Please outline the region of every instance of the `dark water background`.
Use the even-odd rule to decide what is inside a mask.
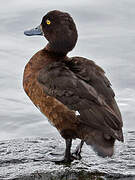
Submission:
[[[106,71],[106,75],[111,81],[116,94],[116,98],[123,116],[124,126],[124,130],[127,131],[131,130],[134,131],[135,127],[135,111],[134,113],[135,105],[135,44],[135,0],[79,0],[75,1],[69,0],[61,0],[57,1],[51,0],[48,1],[42,0],[35,1],[31,0],[25,0],[21,1],[15,0],[2,0],[0,7],[0,140],[32,136],[41,136],[45,137],[52,133],[55,133],[56,130],[50,126],[47,120],[33,105],[23,91],[22,84],[23,70],[25,65],[33,54],[45,46],[47,42],[43,37],[28,37],[24,36],[23,31],[36,26],[40,24],[42,16],[48,11],[56,9],[69,12],[75,20],[79,34],[78,42],[75,48],[68,56],[83,56],[92,59]]]

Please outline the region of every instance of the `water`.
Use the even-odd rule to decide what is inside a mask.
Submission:
[[[132,142],[135,142],[135,132],[131,131],[126,134],[126,140],[124,144],[117,142],[115,148],[116,148],[116,152],[114,156],[110,158],[103,158],[99,157],[91,150],[90,146],[84,145],[82,149],[82,158],[80,161],[76,160],[69,164],[62,165],[57,165],[49,160],[57,159],[52,154],[56,152],[60,154],[64,152],[64,143],[62,139],[54,137],[48,138],[35,138],[19,139],[4,141],[0,141],[0,179],[3,180],[34,180],[32,179],[39,180],[99,180],[135,180],[135,144]],[[77,143],[73,141],[73,149],[75,149]],[[58,158],[60,158],[57,154],[57,157]]]
[[[42,17],[45,13],[51,10],[56,9],[69,12],[73,17],[77,25],[79,36],[78,42],[74,50],[68,56],[83,56],[92,59],[106,71],[106,75],[111,81],[116,94],[116,98],[123,116],[124,126],[125,131],[134,130],[135,124],[134,120],[135,116],[134,110],[135,104],[135,90],[134,92],[135,85],[134,81],[135,77],[135,50],[134,46],[135,36],[135,25],[134,21],[135,17],[135,13],[134,9],[135,5],[135,0],[102,0],[101,2],[97,0],[80,0],[76,1],[68,0],[63,0],[55,1],[51,0],[47,1],[41,0],[36,1],[28,0],[19,1],[17,0],[5,0],[1,2],[0,11],[0,92],[0,140],[5,139],[9,139],[32,136],[42,136],[44,137],[56,132],[55,128],[51,127],[46,119],[34,106],[24,92],[22,86],[22,79],[24,67],[32,55],[45,46],[47,42],[43,37],[28,37],[24,36],[23,31],[36,26],[39,25]]]

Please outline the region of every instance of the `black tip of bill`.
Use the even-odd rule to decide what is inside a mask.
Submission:
[[[41,35],[42,37],[43,33],[41,29],[41,26],[36,26],[38,27],[28,30],[24,31],[24,34],[28,36]]]

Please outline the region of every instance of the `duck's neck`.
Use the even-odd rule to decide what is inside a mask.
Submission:
[[[67,48],[66,48],[63,46],[64,47],[60,46],[62,47],[52,44],[48,43],[45,48],[46,51],[50,52],[50,53],[60,57],[65,57],[66,56],[68,52]]]

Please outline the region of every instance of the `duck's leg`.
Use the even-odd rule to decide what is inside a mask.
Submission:
[[[65,140],[66,142],[66,148],[64,156],[62,159],[53,160],[53,162],[58,163],[56,164],[65,163],[71,163],[74,159],[71,154],[71,151],[72,139],[67,139]]]
[[[75,157],[73,158],[78,160],[82,159],[81,154],[81,150],[84,143],[84,141],[82,139],[80,143],[76,148],[76,149],[72,154],[72,156]]]
[[[65,161],[68,161],[66,162],[71,161],[69,162],[73,161],[71,159],[71,149],[72,143],[72,139],[66,139],[66,148],[64,157]]]

